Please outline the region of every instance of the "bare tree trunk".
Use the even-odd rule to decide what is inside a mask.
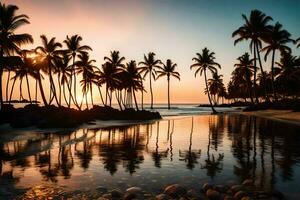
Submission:
[[[205,81],[207,93],[208,95],[209,101],[213,114],[216,114],[217,112],[214,108],[212,104],[210,94],[208,88],[207,79],[206,70],[204,70]]]

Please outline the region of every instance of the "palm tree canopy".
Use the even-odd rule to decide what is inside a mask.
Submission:
[[[120,52],[118,51],[111,51],[110,53],[110,57],[104,57],[104,60],[110,63],[115,67],[117,68],[124,67],[124,64],[121,63],[125,60],[125,57],[120,57]]]
[[[163,67],[159,66],[159,70],[157,71],[158,75],[156,78],[157,79],[161,77],[166,76],[169,78],[171,76],[172,76],[178,79],[179,81],[180,79],[180,75],[176,70],[177,64],[172,62],[172,60],[168,59],[167,58],[166,64],[162,63],[160,63],[164,66]]]
[[[2,50],[5,55],[9,55],[16,52],[20,51],[20,46],[28,43],[32,43],[33,39],[31,35],[29,34],[18,34],[14,33],[18,28],[24,25],[29,24],[29,18],[28,16],[23,14],[19,15],[15,15],[18,9],[18,7],[14,5],[10,5],[6,6],[7,5],[0,3],[0,46]]]
[[[67,49],[68,54],[73,56],[74,57],[79,53],[81,54],[86,52],[90,50],[91,52],[92,48],[89,46],[85,45],[81,46],[80,43],[82,41],[82,37],[78,35],[74,35],[72,36],[67,36],[67,38],[68,39],[64,40],[65,45],[66,43]]]
[[[197,68],[195,72],[195,78],[199,72],[200,73],[200,77],[204,71],[209,70],[213,73],[217,72],[217,68],[221,68],[220,63],[219,65],[216,61],[215,63],[215,54],[214,52],[210,52],[206,47],[202,50],[202,54],[198,53],[196,53],[197,57],[195,57],[192,59],[195,63],[190,66],[190,69],[195,68]]]
[[[290,39],[291,34],[287,31],[284,29],[282,29],[282,25],[281,24],[277,22],[274,27],[273,25],[266,33],[263,39],[267,44],[267,45],[261,50],[266,52],[265,57],[265,59],[266,61],[269,54],[272,50],[278,50],[281,52],[291,52],[291,49],[285,44],[292,42],[294,42],[294,40]]]
[[[240,42],[246,40],[251,40],[250,45],[250,49],[253,49],[254,42],[255,44],[256,42],[261,49],[262,44],[260,38],[265,34],[266,30],[269,30],[273,27],[268,23],[273,20],[271,17],[258,10],[252,10],[248,19],[247,16],[243,14],[242,17],[244,19],[245,23],[240,27],[232,33],[232,37],[236,37],[238,38],[234,41],[234,45],[235,45]]]
[[[144,61],[139,62],[139,65],[143,65],[139,68],[141,74],[143,74],[143,78],[145,78],[149,72],[153,77],[155,80],[156,70],[156,69],[160,67],[161,62],[160,60],[155,58],[156,54],[152,52],[149,52],[146,56],[144,53]]]

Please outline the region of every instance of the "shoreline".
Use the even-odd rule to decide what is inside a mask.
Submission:
[[[296,112],[292,110],[283,110],[267,109],[267,110],[249,111],[245,111],[238,113],[247,116],[253,116],[260,117],[264,118],[281,122],[293,124],[298,125],[300,126],[300,112]]]

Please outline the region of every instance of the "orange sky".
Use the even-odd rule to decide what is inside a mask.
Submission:
[[[178,64],[178,70],[181,74],[181,81],[171,79],[171,100],[175,103],[207,103],[207,98],[204,94],[204,77],[195,78],[193,72],[188,68],[192,63],[191,59],[195,56],[195,53],[206,47],[216,52],[216,60],[223,66],[219,73],[224,74],[224,80],[227,85],[236,58],[249,49],[247,43],[234,47],[231,32],[243,23],[240,13],[249,13],[253,5],[246,6],[235,12],[210,12],[214,9],[219,9],[220,5],[209,4],[205,5],[181,3],[174,1],[143,1],[135,0],[119,1],[113,0],[109,1],[105,0],[98,1],[64,0],[60,1],[56,0],[51,1],[37,0],[3,0],[7,4],[16,4],[20,9],[18,14],[28,14],[31,24],[21,28],[18,32],[26,32],[33,35],[35,42],[25,48],[33,48],[40,44],[40,35],[44,34],[49,37],[56,37],[61,43],[67,35],[78,34],[83,37],[83,43],[92,46],[91,58],[96,60],[98,68],[103,62],[103,57],[109,55],[110,50],[119,50],[122,56],[128,61],[132,59],[139,61],[143,58],[143,54],[152,51],[156,53],[158,58],[164,61],[169,58]],[[167,82],[164,78],[153,83],[155,103],[163,103],[167,101]],[[299,27],[299,22],[283,18],[284,14],[274,9],[267,10],[269,15],[277,15],[282,18],[282,24],[288,23],[287,29],[292,28],[291,33],[300,34]],[[17,87],[13,97],[18,99],[19,93]],[[34,94],[34,82],[31,81],[31,90]],[[27,97],[26,87],[23,87],[23,95]],[[95,95],[95,102],[100,102],[100,97]],[[268,9],[268,5],[261,5],[262,9]],[[150,95],[146,95],[146,102],[150,100]],[[45,80],[45,90],[49,89]],[[145,84],[149,91],[148,80]],[[93,94],[98,94],[96,87]],[[78,87],[78,93],[82,89]]]

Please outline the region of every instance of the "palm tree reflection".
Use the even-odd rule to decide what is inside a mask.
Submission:
[[[201,150],[192,150],[192,140],[194,124],[194,119],[192,116],[192,122],[190,136],[189,145],[189,149],[187,151],[183,151],[179,150],[179,155],[180,159],[179,160],[187,163],[186,166],[188,169],[192,170],[198,162],[197,160],[200,158],[201,154]]]

